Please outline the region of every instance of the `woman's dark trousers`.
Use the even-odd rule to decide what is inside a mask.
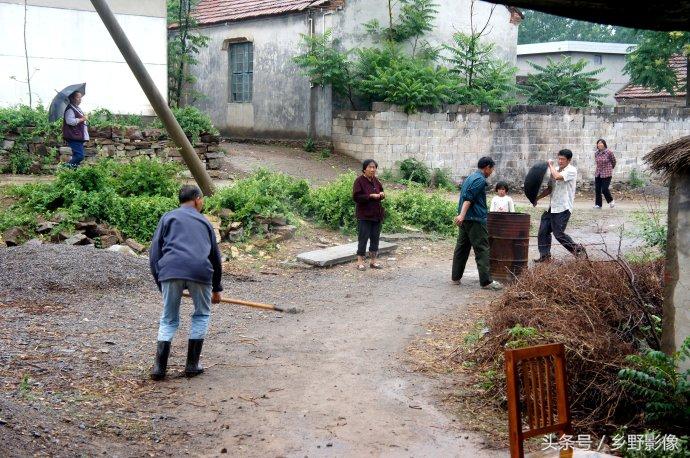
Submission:
[[[603,178],[601,177],[595,177],[595,205],[602,207],[602,192],[608,204],[614,200],[610,192],[609,187],[612,177]]]
[[[479,273],[480,285],[485,286],[492,282],[490,271],[489,250],[489,237],[487,225],[478,221],[469,221],[465,220],[461,225],[453,257],[452,272],[452,280],[456,281],[462,278],[469,255],[470,249],[474,249],[476,262]]]
[[[552,239],[551,238],[552,233],[558,242],[571,253],[575,254],[582,248],[574,242],[573,239],[564,232],[571,215],[571,211],[567,210],[559,213],[552,213],[549,211],[544,212],[541,218],[540,226],[538,234],[538,247],[541,257],[550,256]]]
[[[358,225],[358,246],[357,255],[364,257],[366,253],[367,242],[370,242],[369,247],[369,251],[372,253],[377,253],[379,249],[379,240],[381,231],[382,223],[381,221],[364,220],[359,220]]]

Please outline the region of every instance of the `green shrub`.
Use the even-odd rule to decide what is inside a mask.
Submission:
[[[444,168],[435,168],[431,180],[431,186],[437,188],[449,191],[457,191],[457,185],[453,181],[449,170]]]
[[[308,137],[303,146],[304,151],[307,152],[312,153],[316,151],[316,146],[314,141],[312,137]]]
[[[383,168],[378,176],[381,181],[387,181],[391,182],[396,180],[397,179],[396,175],[392,169],[388,168],[384,169]]]
[[[539,331],[533,327],[524,327],[519,324],[517,324],[506,331],[509,336],[509,339],[506,343],[506,348],[515,349],[525,347],[531,344],[535,343],[535,339],[539,338]]]
[[[346,174],[341,175],[337,180],[319,188],[313,189],[309,195],[307,211],[316,221],[332,229],[341,229],[349,233],[355,232],[357,227],[357,223],[354,212],[355,204],[352,198],[352,194],[353,184],[358,175],[354,171]]]
[[[644,187],[647,183],[645,176],[636,169],[631,169],[629,176],[628,183],[631,188],[636,189]]]
[[[221,208],[227,208],[235,212],[235,220],[244,222],[247,227],[253,226],[254,216],[284,216],[294,220],[294,215],[302,208],[303,200],[309,195],[309,184],[304,180],[299,180],[280,173],[274,173],[264,169],[260,169],[249,177],[238,181],[232,186],[221,189],[218,193],[208,200],[207,204],[210,211],[217,211]]]
[[[398,214],[404,224],[414,226],[429,232],[434,232],[448,236],[453,235],[457,229],[454,223],[454,218],[457,214],[457,204],[446,199],[443,194],[435,193],[426,193],[422,188],[412,187],[406,190],[389,195],[391,207]]]
[[[159,220],[165,213],[178,207],[178,202],[177,198],[157,196],[138,196],[125,198],[117,197],[114,201],[114,206],[110,211],[108,222],[119,228],[124,236],[133,238],[140,242],[147,243],[152,239]]]
[[[179,108],[173,108],[172,110],[175,117],[186,135],[194,145],[200,141],[200,135],[205,133],[214,135],[218,135],[218,131],[213,125],[209,117],[196,108],[191,106]],[[161,129],[163,126],[160,120],[156,119],[152,125]]]
[[[7,172],[14,174],[27,174],[33,162],[32,158],[24,144],[15,144],[15,145],[8,155],[9,159],[9,163],[7,167]]]
[[[32,231],[36,224],[36,214],[31,212],[21,211],[19,208],[15,207],[5,211],[0,211],[0,233],[12,227],[19,227]]]
[[[177,178],[177,175],[181,169],[180,165],[173,163],[164,163],[157,159],[150,159],[142,158],[131,162],[114,166],[113,183],[117,193],[122,196],[176,196],[180,189],[180,183]]]
[[[451,67],[450,70],[454,77],[456,84],[451,102],[467,105],[486,106],[492,111],[505,111],[508,105],[515,103],[515,99],[513,95],[516,90],[515,79],[516,68],[494,56],[494,44],[484,42],[480,33],[465,34],[456,32],[453,36],[453,45],[443,45],[449,56],[447,59]]]
[[[690,337],[687,337],[677,352],[670,356],[660,351],[650,350],[641,355],[630,355],[625,359],[631,366],[620,370],[618,374],[621,384],[633,394],[639,396],[645,403],[645,422],[675,428],[683,428],[690,424],[690,369],[680,370],[684,362],[690,355]]]
[[[667,241],[667,226],[660,213],[656,211],[642,211],[634,213],[634,216],[640,226],[638,232],[649,248],[658,248],[662,253],[666,253]]]
[[[431,171],[424,163],[413,158],[409,158],[402,161],[399,166],[401,179],[424,185],[429,185],[431,181]]]
[[[380,101],[392,103],[402,106],[406,113],[413,113],[424,107],[435,107],[447,102],[451,99],[454,86],[453,78],[445,67],[436,67],[424,60],[406,56],[394,48],[387,47],[381,50],[374,48],[360,51],[360,63],[358,72],[362,79],[357,82],[359,91],[373,101]]]
[[[528,99],[528,105],[550,105],[580,107],[586,107],[592,105],[602,106],[601,98],[603,94],[597,92],[606,85],[609,81],[601,81],[596,77],[605,69],[601,68],[590,71],[584,70],[588,62],[584,59],[573,62],[570,56],[557,61],[547,58],[548,64],[543,66],[528,62],[537,72],[527,75],[525,83],[521,86],[521,90]]]
[[[51,123],[48,122],[48,114],[44,107],[40,105],[34,109],[25,105],[6,108],[0,108],[0,140],[4,139],[9,132],[18,132],[28,137],[49,135],[56,136],[60,135],[61,129],[61,120]]]
[[[148,242],[151,238],[161,215],[177,206],[177,194],[180,184],[175,178],[178,167],[152,160],[142,159],[129,164],[118,164],[110,160],[104,160],[74,169],[60,169],[53,183],[31,184],[10,188],[8,193],[20,200],[7,211],[0,213],[0,223],[3,227],[20,226],[29,231],[34,231],[37,214],[49,217],[58,212],[63,214],[64,221],[59,228],[68,228],[80,219],[94,218],[119,228],[125,236],[134,238],[141,242]]]
[[[332,229],[338,229],[348,233],[355,233],[357,229],[357,220],[355,214],[355,203],[352,197],[353,184],[358,175],[353,171],[340,176],[337,180],[323,187],[314,189],[310,192],[305,211],[318,222]],[[383,228],[383,232],[392,232],[399,231],[402,227],[403,221],[400,214],[396,210],[393,203],[394,197],[391,197],[391,193],[386,193],[387,198],[382,203],[385,212]]]

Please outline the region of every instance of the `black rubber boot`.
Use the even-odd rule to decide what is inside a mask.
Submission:
[[[199,363],[200,354],[201,352],[204,340],[202,339],[188,339],[188,351],[185,372],[186,377],[193,377],[200,374],[204,372],[204,370]]]
[[[551,255],[543,255],[538,258],[539,259],[534,259],[534,263],[541,263],[550,262],[551,260]]]
[[[171,343],[170,341],[157,341],[157,348],[155,360],[153,368],[151,372],[151,378],[154,380],[161,380],[165,377],[167,366],[168,359],[170,351]]]

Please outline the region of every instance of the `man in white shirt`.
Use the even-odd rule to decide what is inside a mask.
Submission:
[[[551,234],[570,252],[577,256],[585,254],[584,247],[575,243],[571,237],[564,233],[573,209],[576,187],[577,170],[571,163],[573,153],[568,149],[564,149],[558,152],[558,170],[553,166],[553,161],[549,158],[548,165],[551,178],[547,189],[537,196],[538,200],[551,194],[550,208],[542,215],[538,235],[538,245],[540,256],[535,262],[544,262],[551,259]]]

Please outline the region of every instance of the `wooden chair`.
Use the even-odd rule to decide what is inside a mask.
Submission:
[[[507,391],[509,422],[509,434],[511,458],[524,458],[523,443],[525,439],[550,433],[572,434],[571,420],[567,394],[567,380],[565,366],[564,344],[550,344],[505,351],[505,367],[507,383]],[[564,457],[572,456],[573,449],[560,451],[559,456]],[[526,425],[523,419],[525,410],[526,412]]]

